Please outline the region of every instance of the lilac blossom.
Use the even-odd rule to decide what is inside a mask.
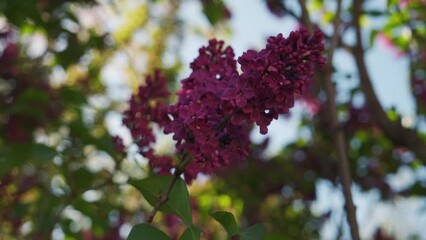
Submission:
[[[190,183],[199,173],[210,174],[216,169],[244,159],[248,155],[250,129],[254,123],[258,125],[262,134],[267,133],[269,124],[281,114],[287,113],[294,104],[294,99],[305,91],[314,73],[314,63],[324,67],[326,60],[321,54],[324,49],[322,31],[316,31],[313,36],[303,29],[291,33],[287,39],[281,34],[269,38],[266,47],[259,51],[249,50],[238,58],[242,73],[238,74],[237,65],[232,48],[224,46],[224,42],[212,39],[207,46],[200,48],[198,57],[191,63],[192,74],[182,81],[182,87],[177,93],[178,100],[175,104],[167,106],[168,93],[165,79],[157,72],[153,79],[148,77],[145,85],[139,88],[139,92],[130,101],[130,108],[125,114],[124,122],[130,129],[133,137],[141,150],[141,154],[148,158],[151,166],[161,172],[167,172],[186,161],[184,172],[185,180]],[[151,128],[152,123],[158,124],[168,134],[172,134],[176,143],[177,154],[181,159],[174,164],[172,158],[167,156],[156,156],[150,146],[156,140]]]

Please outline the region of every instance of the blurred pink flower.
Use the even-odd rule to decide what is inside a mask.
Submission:
[[[401,57],[406,54],[397,46],[392,41],[387,35],[381,32],[377,34],[376,38],[378,43],[386,49],[393,53],[396,57]]]

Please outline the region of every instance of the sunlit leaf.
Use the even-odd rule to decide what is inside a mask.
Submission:
[[[224,211],[217,211],[211,214],[211,216],[223,226],[228,234],[229,237],[240,234],[239,233],[239,228],[235,218],[232,213]]]
[[[332,22],[335,16],[335,14],[333,12],[329,11],[328,11],[324,13],[323,18],[323,19],[325,23],[329,23]]]

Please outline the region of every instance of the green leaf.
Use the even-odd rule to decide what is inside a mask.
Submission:
[[[86,96],[82,92],[77,89],[70,87],[63,87],[59,89],[59,91],[61,98],[65,104],[74,105],[80,106],[86,103]]]
[[[203,11],[210,23],[213,25],[225,19],[226,19],[226,15],[227,9],[223,2],[221,1],[206,1],[204,2],[203,3]]]
[[[199,240],[201,236],[201,230],[198,228],[194,226],[189,226],[180,237],[179,240]]]
[[[24,90],[21,94],[17,96],[12,106],[5,110],[9,113],[14,113],[30,117],[39,119],[45,117],[46,111],[43,107],[47,105],[50,101],[45,91],[33,88],[29,88]]]
[[[225,211],[217,211],[211,214],[210,214],[213,218],[223,226],[228,234],[229,238],[230,238],[235,235],[238,235],[239,233],[239,228],[235,218],[232,213]]]
[[[326,11],[324,14],[323,19],[325,23],[331,23],[335,17],[335,13],[330,11]]]
[[[262,240],[266,232],[266,230],[264,226],[260,224],[256,224],[244,230],[242,230],[240,236],[240,240]]]
[[[324,6],[323,0],[314,0],[316,1],[311,1],[309,6],[309,10],[316,11],[317,11],[323,8]]]
[[[29,156],[28,148],[29,144],[19,144],[14,145],[11,145],[3,147],[5,148],[0,149],[0,177],[1,177],[7,173],[15,167],[23,165],[27,160]]]
[[[38,162],[43,163],[51,161],[55,157],[57,153],[55,149],[51,147],[41,144],[33,144],[32,149],[32,153],[34,160]]]
[[[372,30],[370,34],[369,42],[370,46],[372,46],[377,35],[378,35],[379,31],[377,30]]]
[[[3,0],[0,6],[0,13],[3,13],[10,22],[19,27],[29,20],[30,20],[36,23],[41,23],[41,17],[37,5],[38,1],[36,0],[15,1],[11,0]]]
[[[72,201],[72,207],[87,216],[92,216],[94,219],[96,216],[96,220],[104,220],[108,221],[107,219],[103,219],[99,217],[99,208],[98,204],[94,204],[93,202],[88,202],[82,198],[76,198],[76,199]]]
[[[72,183],[72,187],[77,190],[84,190],[90,188],[93,184],[94,178],[95,180],[95,175],[87,169],[85,167],[81,167],[72,174],[71,179],[66,180],[71,183]]]
[[[398,112],[394,109],[391,109],[387,111],[387,114],[388,118],[392,120],[393,121],[397,121],[399,118]]]
[[[139,224],[134,226],[131,230],[127,238],[127,240],[170,240],[170,239],[165,233],[160,230],[149,225],[150,224]]]
[[[379,17],[387,14],[386,13],[386,12],[379,10],[368,10],[363,12],[365,13],[363,14],[366,14],[373,17]]]
[[[186,185],[182,179],[178,178],[170,193],[168,200],[159,210],[167,213],[171,213],[175,214],[181,218],[186,225],[191,226],[192,224],[192,216],[190,204],[189,199],[189,194]],[[172,182],[173,176],[168,175],[166,176],[152,176],[141,180],[133,181],[128,182],[138,189],[143,195],[148,202],[153,206],[157,203],[160,197],[165,194],[171,182]]]
[[[397,4],[399,1],[397,0],[387,0],[387,7],[388,9],[393,6]]]
[[[57,154],[55,149],[42,144],[21,143],[17,144],[6,145],[3,149],[0,150],[0,177],[7,173],[15,167],[21,166],[28,162],[32,161],[34,163],[45,163],[52,160]]]

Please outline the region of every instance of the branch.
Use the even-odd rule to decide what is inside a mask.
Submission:
[[[362,8],[362,4],[359,0],[354,0],[354,6],[353,19],[356,32],[356,44],[351,51],[354,56],[359,73],[361,89],[366,97],[366,102],[372,116],[376,121],[386,137],[390,139],[394,144],[405,147],[411,150],[424,162],[426,162],[426,142],[420,138],[415,130],[404,128],[400,122],[390,120],[381,105],[375,93],[366,65],[364,56],[365,52],[362,43],[361,27],[360,26],[359,20]]]
[[[335,97],[335,89],[332,81],[334,49],[338,46],[340,33],[339,28],[341,21],[340,17],[342,0],[338,0],[336,15],[333,21],[333,26],[334,32],[331,41],[328,54],[328,63],[325,75],[324,83],[327,95],[327,99],[330,116],[329,115],[334,132],[334,142],[338,158],[339,173],[344,195],[347,220],[350,227],[351,236],[353,240],[360,240],[358,225],[356,218],[356,208],[353,201],[351,193],[351,181],[352,183],[349,167],[349,161],[346,146],[346,138],[344,134],[343,128],[339,127],[340,125],[337,114]]]
[[[328,53],[328,62],[326,70],[321,73],[325,76],[323,82],[327,95],[327,99],[329,114],[329,118],[333,131],[335,148],[338,158],[339,174],[345,200],[346,217],[350,228],[351,235],[353,240],[360,240],[359,232],[356,217],[356,208],[353,201],[351,193],[351,179],[349,165],[349,161],[346,146],[346,140],[343,129],[340,125],[337,114],[335,97],[335,89],[332,80],[334,50],[338,47],[339,43],[341,19],[340,16],[341,15],[342,1],[339,0],[337,6],[336,14],[333,23],[334,32],[331,38]],[[299,0],[302,10],[302,18],[309,31],[313,33],[312,24],[309,19],[309,14],[304,0]]]
[[[302,13],[302,17],[301,17],[302,22],[305,26],[310,34],[314,33],[312,32],[314,31],[312,22],[310,20],[309,12],[306,5],[306,1],[304,0],[299,0],[299,2],[301,7]]]

